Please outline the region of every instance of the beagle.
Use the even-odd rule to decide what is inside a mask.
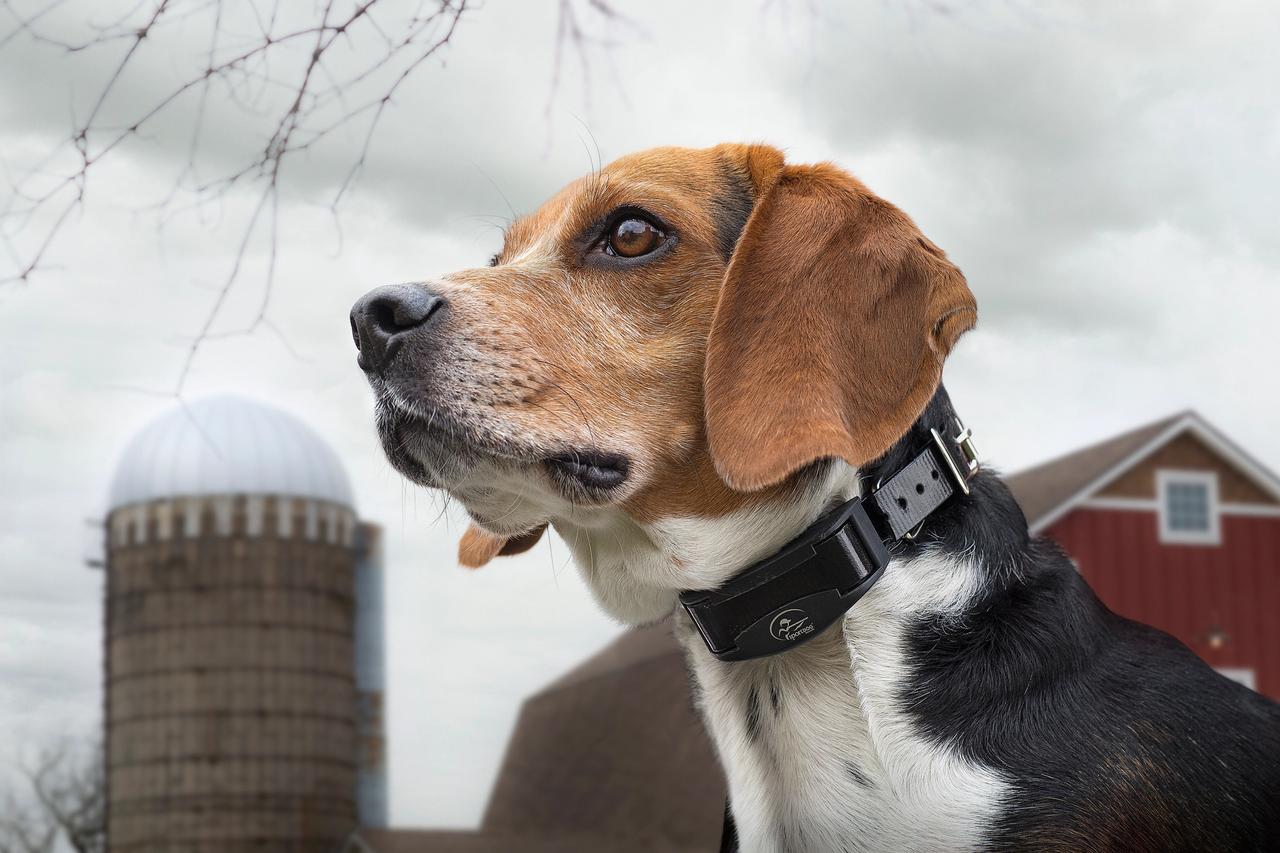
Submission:
[[[1001,481],[951,444],[964,438],[940,381],[944,359],[976,318],[976,304],[961,273],[906,215],[833,164],[795,165],[765,145],[724,145],[704,150],[665,148],[633,154],[568,185],[532,215],[514,221],[488,267],[371,291],[351,312],[359,360],[377,397],[377,429],[390,462],[410,480],[455,496],[475,521],[461,541],[460,561],[469,567],[532,547],[549,524],[560,534],[600,605],[622,622],[642,625],[674,615],[703,716],[726,772],[738,842],[745,851],[1092,851],[1259,850],[1280,848],[1280,707],[1218,675],[1170,636],[1110,614],[1053,542],[1030,538],[1023,514]],[[946,487],[926,515],[874,544],[885,559],[822,624],[768,592],[732,597],[830,517],[865,507],[877,532],[889,523],[871,504],[924,459],[915,489]],[[734,598],[738,628],[763,613],[778,647],[733,659],[707,606]],[[785,570],[789,582],[810,583],[804,562]],[[937,474],[957,462],[968,466],[959,479]],[[862,560],[845,547],[841,572]]]

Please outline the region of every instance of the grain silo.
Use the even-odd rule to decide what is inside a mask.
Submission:
[[[385,825],[386,782],[382,722],[382,628],[379,529],[358,521],[346,473],[333,451],[303,423],[278,409],[232,396],[182,405],[146,426],[125,449],[111,488],[107,532],[105,717],[107,757],[108,849],[114,853],[336,852],[355,827]]]

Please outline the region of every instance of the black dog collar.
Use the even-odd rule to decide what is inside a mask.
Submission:
[[[915,538],[927,517],[956,493],[969,494],[968,482],[980,469],[970,432],[956,419],[958,434],[948,438],[931,429],[933,440],[907,466],[877,484],[870,495],[847,502],[819,518],[781,551],[745,569],[716,590],[683,592],[679,597],[713,655],[730,662],[766,656],[787,650],[819,634],[842,617],[879,580],[891,558],[886,543]]]

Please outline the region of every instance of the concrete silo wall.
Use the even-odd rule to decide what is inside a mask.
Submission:
[[[374,525],[362,522],[357,529],[358,560],[356,565],[355,596],[355,638],[358,756],[357,779],[357,813],[362,826],[378,828],[388,826],[388,781],[385,726],[384,601],[384,582],[381,529]]]
[[[354,627],[355,518],[349,509],[318,501],[255,496],[165,500],[118,509],[109,518],[107,608],[106,718],[109,850],[115,853],[232,853],[262,851],[334,853],[356,823],[357,756]]]

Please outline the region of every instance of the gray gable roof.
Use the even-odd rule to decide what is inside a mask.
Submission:
[[[1121,463],[1180,420],[1190,413],[1183,411],[1141,426],[1100,442],[1073,451],[1035,466],[1004,477],[1032,527],[1039,521],[1108,471]]]

